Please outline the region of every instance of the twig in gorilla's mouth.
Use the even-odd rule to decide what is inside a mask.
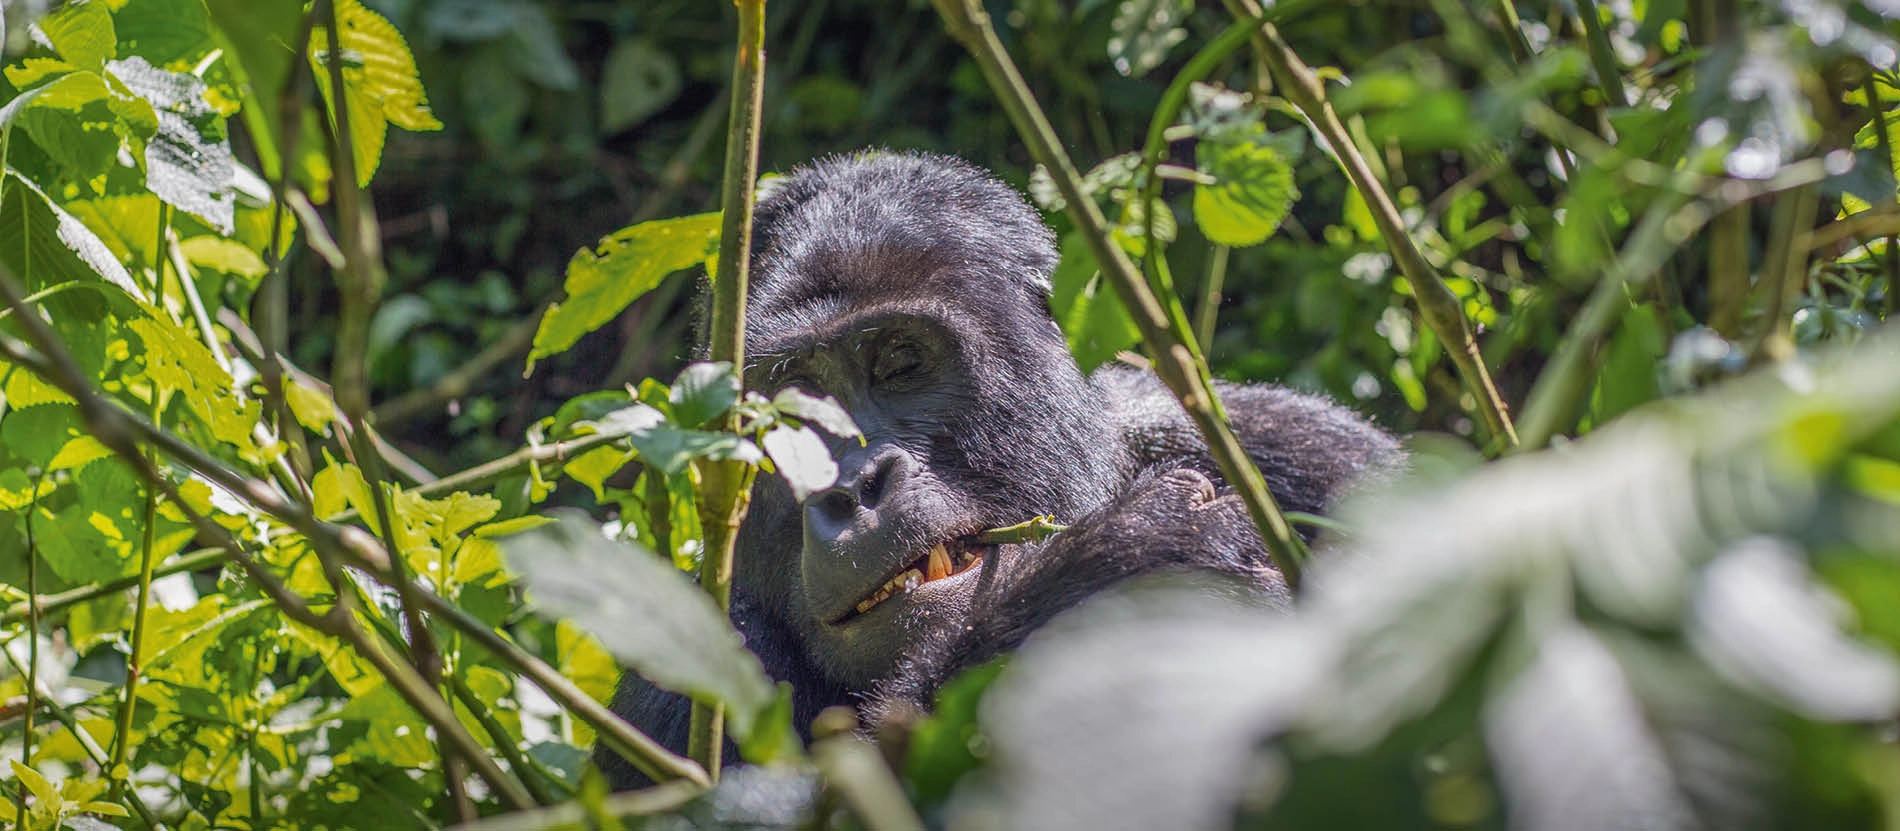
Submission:
[[[1056,524],[1053,515],[1040,515],[1014,525],[986,530],[973,535],[972,539],[978,543],[990,545],[1029,542],[1039,542],[1057,533],[1067,530],[1068,526]]]
[[[980,564],[983,558],[994,546],[977,542],[972,537],[936,544],[908,567],[891,578],[855,606],[855,614],[864,614],[898,592],[909,591],[927,583],[960,574]]]

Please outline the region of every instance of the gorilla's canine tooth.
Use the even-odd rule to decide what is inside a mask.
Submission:
[[[933,581],[949,576],[952,572],[952,565],[949,553],[943,544],[938,544],[930,550],[928,557],[927,570],[925,577],[926,581]]]

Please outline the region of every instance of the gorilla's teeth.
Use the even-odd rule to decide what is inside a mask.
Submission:
[[[952,565],[950,556],[944,545],[938,544],[930,550],[927,564],[926,579],[932,581],[949,576],[952,572]]]
[[[915,589],[924,582],[923,575],[915,569],[909,569],[901,576],[903,580],[903,588],[907,591]]]

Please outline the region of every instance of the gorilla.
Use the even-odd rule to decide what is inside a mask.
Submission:
[[[1017,192],[962,160],[921,153],[874,152],[823,160],[796,171],[757,206],[747,313],[745,385],[768,395],[789,386],[837,399],[862,429],[865,441],[832,439],[840,474],[834,485],[797,502],[781,479],[761,477],[737,544],[731,618],[774,678],[794,685],[794,719],[802,731],[825,706],[853,705],[873,722],[896,706],[926,708],[935,689],[956,672],[1011,649],[1052,616],[1122,579],[1158,571],[1203,569],[1243,580],[1272,605],[1291,601],[1239,499],[1228,492],[1193,423],[1158,378],[1146,371],[1110,364],[1084,377],[1050,313],[1051,272],[1058,261],[1052,233]],[[1404,462],[1395,439],[1336,403],[1273,385],[1219,385],[1235,428],[1284,510],[1318,513],[1354,481],[1391,472]],[[685,751],[690,702],[627,673],[613,708],[664,745]],[[976,533],[1049,514],[1068,528],[1039,543],[980,545]],[[602,747],[596,758],[616,789],[647,783],[632,766]]]

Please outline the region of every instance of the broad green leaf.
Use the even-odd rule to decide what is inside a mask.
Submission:
[[[764,450],[771,458],[778,472],[790,486],[795,499],[803,501],[809,494],[830,486],[838,479],[838,468],[821,437],[807,426],[792,427],[782,424],[765,433],[761,440]]]
[[[829,396],[821,398],[812,396],[796,388],[787,387],[773,398],[773,406],[780,412],[816,426],[837,437],[844,438],[862,438],[862,433],[849,414],[835,399]]]
[[[684,470],[687,464],[697,458],[720,459],[736,459],[756,464],[763,456],[756,445],[733,434],[679,429],[667,424],[657,424],[628,434],[629,440],[639,453],[642,460],[670,475]]]
[[[1082,237],[1074,232],[1064,237],[1061,244],[1061,259],[1052,276],[1051,310],[1067,339],[1071,351],[1085,373],[1113,358],[1116,352],[1132,347],[1139,341],[1139,331],[1118,298],[1099,276],[1095,261]]]
[[[203,235],[184,240],[179,246],[189,262],[203,269],[235,275],[242,278],[244,286],[254,289],[268,270],[262,258],[253,250],[236,240],[210,235]]]
[[[569,262],[564,284],[565,298],[549,308],[539,324],[526,368],[531,372],[536,360],[565,351],[581,337],[615,318],[620,312],[671,273],[705,262],[717,250],[720,220],[718,212],[646,222],[622,230],[602,240],[595,249],[580,249]]]
[[[607,500],[604,483],[606,479],[621,469],[636,456],[634,452],[609,446],[594,448],[567,462],[561,468],[562,474],[590,488],[597,502]]]
[[[329,424],[337,418],[336,407],[328,396],[293,379],[286,378],[284,392],[295,419],[304,427],[315,433],[324,434]]]
[[[204,0],[126,0],[112,15],[117,37],[116,54],[123,56],[140,56],[161,67],[179,63],[179,68],[188,68],[215,47]]]
[[[101,240],[129,269],[152,268],[156,261],[154,247],[157,237],[161,202],[154,193],[141,193],[106,196],[95,199],[66,202],[63,207],[99,234]]]
[[[67,442],[47,464],[48,472],[81,468],[93,461],[111,456],[113,452],[97,439],[89,435],[77,437]]]
[[[366,186],[379,165],[388,123],[415,131],[442,129],[442,123],[431,114],[412,54],[401,34],[388,20],[356,0],[338,0],[335,11],[342,33],[339,40],[352,149],[355,156],[359,186]],[[309,57],[316,82],[327,104],[333,102],[328,63],[331,53],[328,27],[321,27],[312,32]]]
[[[146,374],[157,384],[161,395],[177,393],[186,409],[209,430],[211,437],[243,449],[254,447],[251,432],[259,417],[260,407],[257,401],[239,398],[234,380],[217,362],[211,351],[190,332],[161,318],[149,317],[130,321],[128,328],[139,335],[145,347],[142,357]]]
[[[1185,24],[1193,9],[1192,0],[1122,0],[1111,23],[1111,35],[1107,43],[1108,54],[1117,72],[1125,76],[1140,77],[1163,62],[1172,48],[1187,38]]]
[[[380,533],[380,520],[367,480],[356,466],[329,458],[326,450],[325,457],[331,462],[312,478],[313,510],[318,517],[333,517],[347,509],[355,509],[366,526]]]
[[[697,428],[727,413],[740,397],[741,383],[730,362],[701,362],[689,365],[679,374],[670,388],[673,421],[681,427]]]
[[[110,169],[120,147],[119,118],[112,105],[112,96],[104,79],[94,72],[73,72],[59,77],[35,91],[37,95],[15,116],[19,127],[60,167],[59,176],[68,181],[91,183]]]
[[[668,53],[644,39],[629,39],[617,42],[604,64],[600,89],[601,131],[606,134],[613,134],[636,126],[677,98],[684,86],[678,62]]]
[[[4,199],[0,201],[0,263],[25,282],[29,291],[70,282],[104,279],[136,298],[144,298],[142,291],[104,243],[86,225],[51,202],[34,184],[9,171],[0,185],[4,190]],[[74,312],[78,302],[95,318],[100,308],[96,297],[70,292],[49,301],[49,308]]]
[[[334,717],[352,726],[360,726],[361,730],[337,758],[339,765],[359,760],[372,760],[403,768],[418,768],[439,763],[440,755],[430,738],[431,729],[391,685],[383,684],[351,699]]]
[[[1196,222],[1209,241],[1235,247],[1256,245],[1271,237],[1299,195],[1290,166],[1277,148],[1265,141],[1241,141],[1228,142],[1201,141],[1196,148],[1197,165],[1200,171],[1215,178],[1215,184],[1196,184],[1193,203]]]
[[[107,70],[124,85],[151,105],[157,118],[157,130],[145,146],[147,186],[163,200],[202,219],[227,236],[234,231],[234,195],[232,184],[236,166],[220,119],[205,98],[206,84],[192,74],[159,69],[142,57],[133,57],[108,63]]]
[[[733,733],[742,740],[750,734],[755,717],[772,702],[774,688],[725,615],[689,577],[649,550],[605,538],[596,524],[578,512],[561,511],[556,522],[503,540],[510,567],[523,575],[533,604],[546,613],[569,619],[594,636],[623,663],[660,687],[708,701],[725,703]]]
[[[102,69],[105,63],[117,56],[117,40],[113,20],[107,0],[79,0],[42,19],[36,24],[63,59],[80,67],[96,71]]]

